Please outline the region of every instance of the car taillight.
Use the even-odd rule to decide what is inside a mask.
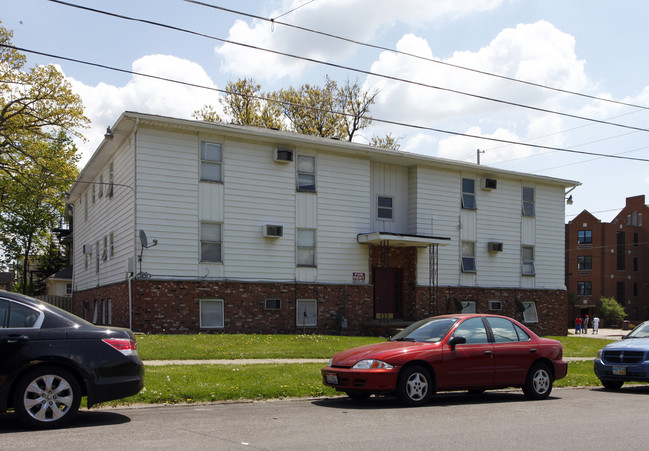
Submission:
[[[135,341],[130,339],[109,338],[107,339],[103,339],[102,341],[120,352],[125,355],[137,355],[137,346]]]

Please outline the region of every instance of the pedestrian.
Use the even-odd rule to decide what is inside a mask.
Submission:
[[[586,315],[585,316],[582,323],[582,329],[584,334],[588,334],[588,329],[589,317],[590,316]]]
[[[575,321],[575,334],[581,334],[581,328],[582,320],[580,316],[577,316],[576,320]]]
[[[598,334],[598,332],[600,320],[596,314],[593,318],[592,323],[592,333],[594,334]]]

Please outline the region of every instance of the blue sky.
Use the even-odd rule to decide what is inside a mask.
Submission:
[[[376,118],[455,132],[580,151],[649,160],[649,132],[562,116],[364,74],[370,72],[509,102],[640,128],[649,128],[649,110],[611,103],[521,84],[403,55],[347,43],[181,0],[69,0],[75,4],[206,34],[217,38],[244,43],[361,70],[334,68],[223,43],[217,40],[91,12],[44,0],[3,1],[0,17],[2,25],[14,31],[14,46],[221,89],[231,80],[252,76],[267,91],[310,83],[322,84],[325,74],[338,81],[357,80],[368,90],[380,90],[371,113]],[[284,0],[203,0],[207,3],[316,30],[444,62],[565,90],[649,107],[649,84],[645,46],[649,39],[649,3],[642,0],[615,2],[595,0],[552,1],[496,0]],[[360,142],[389,133],[398,138],[402,150],[475,163],[477,148],[485,151],[480,160],[483,165],[579,181],[583,184],[571,193],[575,203],[565,209],[567,221],[586,208],[606,222],[625,205],[625,198],[649,192],[649,161],[615,159],[511,145],[377,123],[354,139]],[[53,58],[27,53],[29,64],[58,64],[82,98],[93,126],[84,132],[89,141],[79,144],[85,163],[99,143],[105,130],[126,110],[187,118],[205,104],[218,105],[218,92],[186,87]]]

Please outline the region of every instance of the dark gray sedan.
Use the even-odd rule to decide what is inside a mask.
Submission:
[[[86,395],[88,408],[97,403],[130,396],[139,392],[143,386],[144,366],[137,353],[135,337],[131,330],[114,327],[96,326],[70,313],[38,300],[0,290],[0,413],[12,407],[23,422],[33,427],[46,428],[58,427],[69,422],[78,411],[82,397]]]

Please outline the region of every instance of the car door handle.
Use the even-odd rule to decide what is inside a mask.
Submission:
[[[11,335],[4,337],[0,338],[0,343],[13,344],[11,343],[27,342],[29,338],[25,335]]]
[[[535,348],[531,348],[529,351],[532,353],[536,353],[537,351],[537,349]]]
[[[483,354],[488,355],[492,355],[493,353],[493,351],[488,350],[483,352],[485,353]]]

